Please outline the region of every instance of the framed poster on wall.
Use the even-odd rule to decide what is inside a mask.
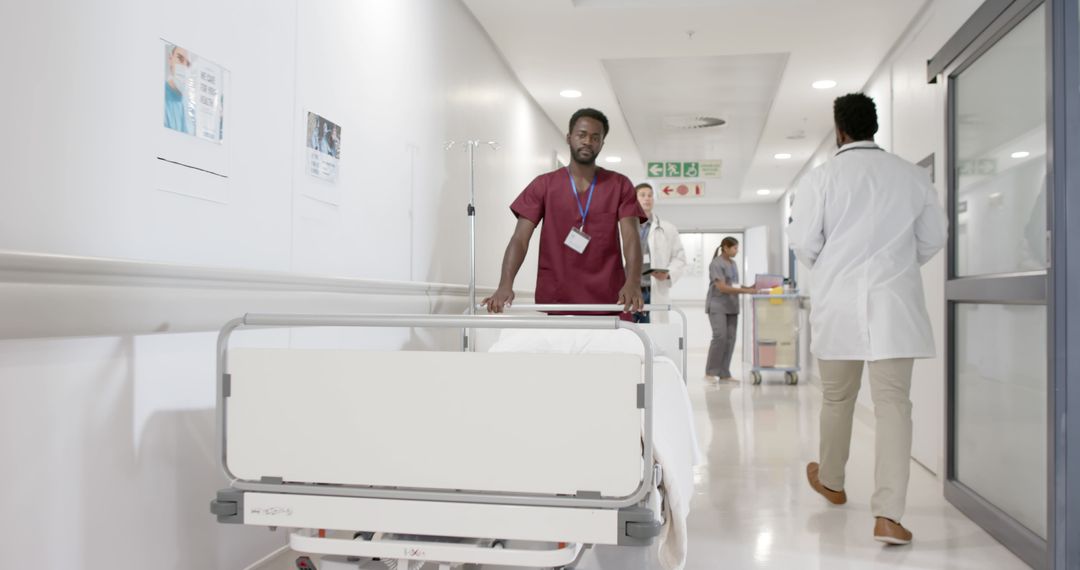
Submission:
[[[226,71],[220,66],[180,46],[165,41],[164,62],[164,127],[211,142],[220,144],[224,136],[224,84]]]
[[[336,182],[340,158],[341,136],[341,126],[319,115],[308,111],[307,116],[307,124],[305,141],[308,157],[306,170],[310,176],[331,182]]]
[[[222,65],[181,44],[161,38],[158,47],[160,56],[160,85],[158,93],[160,114],[155,119],[159,126],[156,147],[158,190],[219,202],[226,202],[226,182],[229,175],[230,140],[226,95],[229,91],[230,72]]]

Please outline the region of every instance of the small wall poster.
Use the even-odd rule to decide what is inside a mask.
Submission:
[[[164,41],[165,69],[164,127],[208,141],[219,143],[223,140],[224,112],[224,91],[226,70],[219,65],[200,57],[184,48]]]
[[[341,127],[317,114],[308,111],[307,121],[306,146],[308,150],[307,172],[310,176],[334,182],[337,178],[340,157]]]

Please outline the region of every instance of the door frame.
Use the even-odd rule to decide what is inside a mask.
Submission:
[[[1080,542],[1074,538],[1080,533],[1080,418],[1066,413],[1069,409],[1080,411],[1080,302],[1069,303],[1068,293],[1080,288],[1080,230],[1071,231],[1068,222],[1080,219],[1080,0],[1048,0],[1050,82],[1048,92],[1050,103],[1050,119],[1048,123],[1048,215],[1051,263],[1048,287],[1049,304],[1049,335],[1050,351],[1048,369],[1050,385],[1048,434],[1050,443],[1048,472],[1049,484],[1049,559],[1052,569],[1080,568]]]
[[[1046,306],[1048,317],[1053,313],[1047,290],[1049,272],[1040,271],[965,277],[957,276],[957,175],[955,147],[957,136],[954,119],[957,115],[956,78],[1043,4],[1044,0],[992,0],[985,3],[930,63],[930,72],[937,68],[945,79],[947,92],[946,143],[947,210],[950,222],[946,282],[946,455],[944,493],[947,500],[1032,567],[1048,568],[1048,542],[957,479],[957,419],[956,338],[958,305],[972,303]],[[1050,194],[1051,140],[1047,151],[1048,199]],[[1047,46],[1051,44],[1049,29],[1051,10],[1047,4]],[[1048,370],[1048,401],[1054,400]],[[1052,113],[1048,104],[1047,123],[1049,136]],[[1047,359],[1051,353],[1051,337],[1048,336]],[[1052,521],[1048,528],[1048,535],[1053,533]],[[1047,77],[1051,76],[1049,57]],[[1053,505],[1048,492],[1048,505]],[[942,57],[952,57],[944,63]]]

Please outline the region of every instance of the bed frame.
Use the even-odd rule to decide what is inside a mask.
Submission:
[[[660,477],[653,452],[653,350],[643,328],[614,317],[394,315],[291,315],[249,314],[225,324],[218,337],[217,420],[220,466],[230,483],[211,503],[211,512],[223,523],[293,528],[289,545],[298,552],[342,556],[351,563],[373,558],[396,560],[399,568],[415,568],[427,561],[448,569],[465,563],[539,567],[571,566],[586,545],[648,546],[661,530],[655,489]],[[228,345],[235,330],[257,327],[324,327],[631,330],[644,345],[644,358],[630,354],[509,354],[501,353],[232,348]]]

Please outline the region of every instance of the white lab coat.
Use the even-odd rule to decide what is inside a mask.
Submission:
[[[948,220],[925,170],[880,149],[870,141],[845,144],[829,162],[804,175],[797,187],[788,234],[791,248],[801,262],[810,267],[812,352],[820,359],[873,361],[896,358],[927,358],[935,356],[935,347],[923,290],[920,267],[946,245]]]
[[[672,286],[685,272],[686,262],[685,252],[678,231],[674,225],[669,222],[663,220],[653,212],[652,225],[647,236],[647,240],[651,259],[650,263],[651,267],[666,268],[669,272],[669,280],[661,280],[651,277],[651,303],[658,304],[670,304],[671,300],[670,290]],[[669,316],[667,312],[650,312],[651,322],[662,323],[669,323]]]

